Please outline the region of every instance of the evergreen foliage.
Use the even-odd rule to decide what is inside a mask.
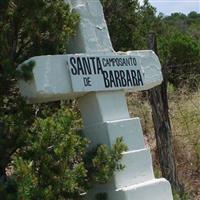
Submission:
[[[0,9],[1,16],[0,17],[0,43],[3,48],[0,52],[0,70],[1,76],[0,83],[0,87],[1,94],[9,89],[11,80],[16,77],[17,73],[16,68],[17,65],[27,59],[34,56],[48,54],[63,53],[65,50],[66,39],[74,33],[74,29],[78,21],[78,16],[69,12],[69,6],[65,4],[62,0],[56,0],[50,1],[44,0],[28,0],[24,1],[20,0],[6,0],[2,1]]]
[[[179,87],[184,84],[185,86],[186,84],[188,88],[194,89],[198,89],[200,80],[199,73],[200,75],[200,70],[199,66],[200,62],[200,46],[196,41],[195,39],[188,35],[178,32],[176,32],[172,34],[167,38],[160,38],[160,43],[159,41],[161,55],[165,58],[166,63],[168,72],[168,78],[171,84],[172,83],[175,87]]]
[[[0,142],[0,153],[1,157],[0,164],[0,176],[6,176],[5,172],[6,166],[10,163],[12,154],[19,148],[24,145],[26,129],[30,127],[35,117],[35,110],[39,106],[35,106],[26,105],[19,95],[15,86],[17,77],[22,77],[26,80],[31,78],[31,71],[34,67],[34,63],[30,63],[21,67],[22,68],[21,72],[16,70],[16,67],[23,61],[32,56],[63,52],[65,48],[65,42],[67,38],[74,33],[74,29],[78,21],[79,17],[69,12],[69,7],[61,0],[48,1],[46,0],[33,0],[29,1],[13,0],[1,1],[0,12],[0,44],[1,48],[0,55],[0,119],[1,123]]]
[[[147,0],[144,1],[144,5],[141,7],[138,0],[131,1],[133,0],[127,0],[123,1],[119,0],[101,0],[104,7],[104,11],[109,30],[114,48],[117,51],[122,51],[138,49],[146,49],[146,41],[148,32],[154,29],[159,26],[159,18],[156,17],[156,12],[155,8],[151,6]]]
[[[0,182],[0,191],[5,197],[5,199],[23,199],[30,200],[41,199],[52,200],[56,199],[60,200],[65,199],[82,199],[83,194],[95,183],[105,183],[110,180],[113,175],[114,171],[123,169],[123,167],[120,163],[123,151],[128,150],[120,137],[110,150],[106,145],[99,145],[92,153],[87,151],[89,141],[79,134],[76,130],[80,125],[77,121],[73,110],[62,108],[52,115],[46,118],[37,118],[26,134],[26,140],[23,147],[19,148],[12,157],[12,162],[8,168],[6,169],[10,171],[10,176]]]
[[[0,4],[0,44],[1,48],[0,55],[0,189],[1,199],[11,200],[22,199],[28,200],[37,199],[79,199],[81,194],[88,190],[95,182],[104,183],[110,180],[115,170],[121,170],[126,166],[120,165],[121,153],[127,149],[121,138],[117,139],[116,144],[110,149],[104,145],[100,145],[90,153],[86,151],[89,142],[74,130],[80,125],[74,124],[75,118],[73,113],[78,111],[63,108],[59,102],[37,105],[27,105],[21,97],[15,85],[17,77],[29,81],[32,77],[33,62],[21,66],[21,71],[15,69],[19,64],[30,57],[41,55],[65,53],[67,40],[72,36],[79,20],[79,16],[70,12],[69,6],[65,4],[63,0],[2,0]],[[146,41],[149,31],[155,31],[159,37],[159,47],[160,57],[163,65],[171,66],[167,69],[169,81],[175,88],[182,87],[184,83],[194,90],[199,86],[200,40],[200,14],[192,12],[187,15],[176,13],[166,17],[160,14],[156,17],[156,9],[149,4],[148,0],[144,0],[144,5],[140,5],[138,0],[102,0],[110,34],[114,48],[122,51],[147,48]],[[106,194],[98,194],[97,199],[106,198]]]

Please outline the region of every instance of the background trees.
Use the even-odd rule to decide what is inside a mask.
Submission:
[[[78,16],[69,12],[69,7],[62,1],[57,0],[51,1],[33,1],[7,0],[5,1],[1,1],[0,14],[1,12],[0,25],[1,30],[0,37],[0,43],[2,48],[0,53],[0,57],[1,63],[0,62],[1,82],[1,94],[3,94],[7,91],[8,92],[13,78],[17,75],[16,66],[23,61],[30,57],[44,54],[48,54],[63,53],[65,50],[65,45],[66,41],[74,32],[74,28],[78,21]]]
[[[137,49],[147,49],[147,35],[150,30],[154,30],[157,27],[159,27],[159,17],[156,17],[156,12],[155,8],[151,6],[147,0],[144,1],[144,5],[140,6],[139,1],[137,0],[133,1],[129,0],[123,1],[117,0],[101,0],[104,7],[104,11],[109,30],[114,48],[117,51],[123,51]]]
[[[16,69],[17,65],[29,57],[44,54],[59,53],[64,52],[66,39],[74,33],[74,28],[78,21],[78,16],[70,13],[69,8],[63,1],[58,1],[56,0],[51,2],[42,0],[36,1],[5,0],[0,2],[0,44],[1,48],[0,55],[0,119],[1,123],[0,142],[0,174],[2,186],[0,190],[2,194],[7,192],[12,194],[17,187],[12,186],[8,180],[6,170],[11,162],[16,151],[26,145],[27,139],[27,131],[31,126],[35,118],[39,116],[43,117],[57,109],[57,105],[52,109],[45,106],[33,105],[34,106],[26,105],[19,95],[15,86],[17,77],[22,75]],[[25,71],[26,75],[33,67],[33,63],[30,63],[28,70]],[[8,194],[5,198],[8,198]]]
[[[191,36],[184,33],[178,32],[176,32],[165,38],[162,38],[160,42],[161,47],[160,48],[162,52],[162,49],[166,48],[163,53],[163,58],[164,56],[165,61],[167,61],[168,80],[176,87],[178,87],[182,84],[192,89],[197,89],[199,85],[200,76],[199,78],[200,70],[199,66],[200,60],[200,46],[195,39],[191,37]]]
[[[23,75],[16,70],[17,65],[29,57],[38,55],[63,52],[65,48],[64,42],[73,32],[75,26],[78,21],[78,16],[69,13],[69,7],[61,1],[54,1],[52,2],[39,0],[38,1],[5,0],[7,1],[1,1],[0,12],[0,44],[1,48],[0,55],[0,106],[1,110],[0,115],[2,130],[1,137],[2,141],[1,150],[0,174],[5,174],[5,166],[10,162],[10,157],[23,142],[23,134],[34,118],[34,106],[27,106],[19,96],[16,87],[15,89],[16,77]],[[33,67],[33,63],[30,63],[29,67],[24,71],[26,75]],[[59,32],[62,34],[55,34]]]
[[[176,87],[185,85],[191,89],[197,89],[199,86],[200,77],[199,76],[199,68],[200,56],[200,52],[199,34],[196,34],[199,24],[197,21],[200,15],[195,12],[192,12],[186,15],[179,13],[175,13],[170,16],[163,18],[163,21],[165,25],[165,29],[163,29],[168,31],[162,33],[159,37],[159,41],[158,45],[159,47],[159,51],[163,64],[167,65],[168,78],[170,82]]]
[[[88,144],[87,140],[82,140],[82,136],[75,132],[73,128],[81,125],[73,124],[80,116],[72,117],[74,112],[78,112],[76,106],[64,102],[60,102],[38,105],[27,105],[20,96],[16,87],[16,78],[20,76],[29,79],[35,63],[30,63],[21,74],[16,69],[18,64],[30,57],[45,54],[56,54],[65,52],[67,40],[75,33],[75,28],[79,20],[79,16],[72,14],[63,0],[5,0],[0,2],[0,128],[0,194],[3,199],[16,199],[16,194],[21,199],[31,199],[35,198],[46,199],[54,199],[56,195],[60,194],[59,199],[68,197],[78,199],[79,194],[85,191],[93,181],[106,182],[112,175],[113,171],[124,166],[116,165],[120,159],[120,152],[126,148],[120,139],[110,151],[106,146],[102,146],[89,155],[85,151]],[[199,86],[200,42],[200,14],[193,12],[187,15],[176,13],[166,17],[161,14],[156,15],[156,9],[151,6],[147,0],[144,1],[144,5],[140,5],[137,0],[102,0],[107,22],[114,48],[120,51],[147,48],[147,36],[150,31],[156,32],[158,36],[158,47],[162,64],[167,66],[167,73],[168,79],[174,88],[186,87],[195,91]],[[101,163],[101,157],[107,157],[108,164]],[[87,175],[91,170],[95,172],[92,176]],[[38,191],[41,187],[46,188],[42,191]],[[68,192],[62,188],[69,188]],[[101,166],[102,171],[97,167]],[[69,110],[73,107],[73,111]]]

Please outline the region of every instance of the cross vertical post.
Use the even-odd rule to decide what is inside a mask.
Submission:
[[[124,90],[114,91],[92,92],[79,98],[79,104],[84,124],[84,134],[92,141],[92,145],[103,144],[112,145],[118,137],[122,136],[128,146],[128,152],[124,152],[123,163],[127,167],[121,172],[117,172],[111,182],[104,186],[97,186],[89,192],[88,197],[90,200],[95,199],[95,194],[107,192],[109,200],[136,200],[157,199],[168,200],[172,199],[169,183],[163,179],[155,179],[153,173],[151,157],[149,149],[146,149],[144,144],[140,122],[138,118],[131,119],[128,110]],[[73,10],[81,16],[77,40],[73,42],[73,48],[71,53],[109,52],[114,52],[110,39],[106,23],[104,17],[102,7],[99,0],[77,2],[73,4]],[[74,48],[74,44],[82,44],[82,51],[79,46],[77,49]]]

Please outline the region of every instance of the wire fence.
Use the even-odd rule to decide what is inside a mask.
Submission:
[[[200,61],[195,61],[193,62],[184,63],[178,64],[174,64],[168,65],[165,67],[170,69],[171,68],[176,68],[188,66],[192,66],[195,65],[200,64]]]
[[[178,173],[182,183],[184,183],[186,191],[189,192],[190,197],[194,200],[200,199],[200,196],[197,194],[199,190],[200,186],[200,181],[199,183],[200,175],[200,88],[194,91],[189,91],[187,85],[177,88],[173,91],[168,93],[169,112],[172,131],[172,136],[175,156],[177,161],[177,165]],[[159,168],[157,151],[156,150],[156,144],[155,133],[153,125],[151,107],[148,102],[147,96],[138,94],[134,95],[132,94],[128,97],[129,109],[133,117],[139,116],[141,120],[145,137],[145,141],[147,141],[150,148],[151,148],[154,162],[155,166]],[[176,67],[182,67],[182,65],[176,65]],[[200,64],[200,62],[195,62],[195,64]],[[196,75],[200,78],[200,73]],[[186,62],[184,66],[189,65]]]

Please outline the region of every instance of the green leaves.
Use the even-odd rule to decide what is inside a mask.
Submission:
[[[33,77],[33,72],[32,72],[35,65],[35,62],[34,61],[30,61],[27,63],[25,63],[20,66],[20,69],[16,70],[16,76],[18,79],[22,79],[26,81],[28,81],[32,79]]]
[[[29,134],[27,135],[28,139],[27,145],[18,152],[19,154],[15,160],[15,173],[16,181],[20,180],[18,187],[18,191],[19,199],[64,199],[75,194],[80,195],[85,189],[85,181],[87,178],[87,171],[84,166],[83,159],[88,142],[87,140],[81,137],[73,129],[73,122],[74,118],[71,111],[62,109],[57,112],[52,116],[45,119],[40,118],[36,120],[34,125]]]
[[[122,152],[127,150],[126,146],[123,142],[122,138],[118,138],[111,149],[105,145],[101,145],[93,152],[88,154],[86,151],[89,144],[88,140],[84,138],[75,131],[76,121],[75,116],[71,110],[62,108],[52,115],[44,119],[40,118],[37,118],[29,133],[27,133],[27,142],[24,148],[19,149],[14,160],[14,174],[15,182],[18,187],[18,199],[24,199],[28,200],[39,199],[46,199],[51,200],[56,199],[60,200],[65,199],[80,199],[82,193],[86,192],[92,186],[94,181],[100,183],[107,183],[111,178],[116,170],[122,170],[125,166],[121,165],[120,162],[122,158]]]
[[[123,51],[141,49],[146,49],[146,39],[149,31],[154,31],[161,28],[160,19],[156,17],[155,12],[155,8],[150,5],[148,1],[144,1],[144,5],[141,6],[138,0],[123,0],[125,1],[119,0],[102,0],[105,15],[114,48],[117,51]]]
[[[127,151],[127,146],[123,143],[123,139],[121,138],[117,138],[116,143],[112,146],[111,150],[108,146],[104,145],[99,145],[96,149],[95,151],[90,153],[90,156],[88,156],[89,160],[88,164],[89,170],[90,175],[93,181],[97,182],[102,184],[107,182],[111,179],[114,174],[115,171],[124,169],[125,165],[124,167],[120,162],[122,158],[122,152]]]
[[[25,151],[24,145],[28,148],[26,144],[30,142],[29,139],[34,139],[30,135],[30,129],[33,129],[32,124],[35,117],[44,116],[48,113],[52,113],[60,106],[56,103],[45,107],[45,105],[26,105],[23,99],[19,95],[18,89],[16,87],[16,79],[21,78],[27,81],[32,79],[32,72],[34,65],[32,61],[21,65],[21,70],[16,70],[16,67],[30,57],[39,55],[64,53],[67,40],[74,34],[75,27],[79,21],[79,17],[75,14],[71,13],[68,5],[62,0],[25,0],[5,0],[0,2],[0,44],[1,48],[0,55],[0,120],[4,126],[0,133],[0,176],[6,176],[5,171],[7,166],[11,163],[16,152]],[[38,146],[35,141],[33,143],[35,150]],[[47,156],[45,159],[49,160],[53,158]],[[29,161],[23,163],[26,166]],[[36,155],[32,150],[32,154]],[[6,190],[6,186],[2,188]]]
[[[45,0],[11,0],[3,2],[0,8],[1,15],[0,20],[0,46],[2,47],[0,53],[0,94],[3,95],[7,88],[4,90],[4,86],[14,87],[11,84],[11,80],[17,78],[19,74],[16,70],[16,67],[21,63],[31,57],[39,55],[53,54],[64,53],[66,48],[67,41],[74,33],[75,28],[79,20],[77,15],[70,12],[69,7],[63,0],[55,0],[51,1]],[[26,80],[30,78],[30,73],[28,72],[31,67],[26,70],[24,65],[23,75],[22,75]]]
[[[200,79],[199,75],[200,73],[199,66],[198,68],[200,61],[200,45],[190,36],[177,31],[175,32],[170,34],[168,37],[164,38],[160,38],[159,44],[160,54],[163,59],[167,64],[168,80],[169,78],[170,83],[174,84],[175,87],[183,86],[184,85],[189,88],[192,89],[197,89],[199,85]]]

